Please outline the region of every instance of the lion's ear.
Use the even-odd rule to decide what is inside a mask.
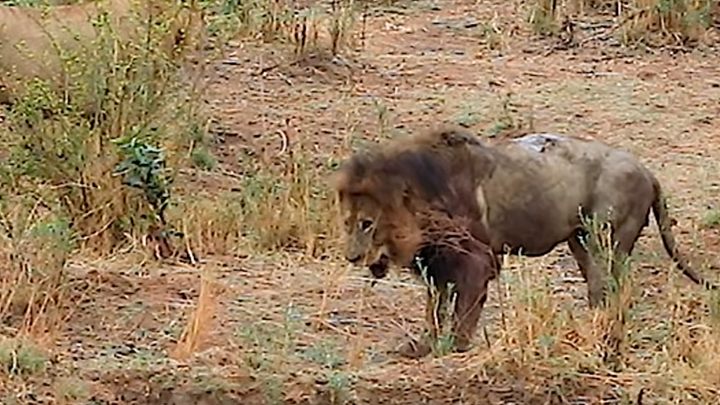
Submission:
[[[347,187],[348,180],[347,175],[342,169],[338,169],[330,173],[328,177],[328,184],[331,188],[335,190],[339,190],[343,189]]]
[[[455,126],[444,128],[442,135],[446,145],[451,147],[455,147],[462,146],[469,144],[475,144],[480,142],[476,134],[467,129],[461,127]]]

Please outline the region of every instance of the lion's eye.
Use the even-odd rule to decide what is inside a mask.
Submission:
[[[368,220],[362,220],[359,225],[361,229],[361,230],[366,232],[372,227],[373,223],[372,221]]]

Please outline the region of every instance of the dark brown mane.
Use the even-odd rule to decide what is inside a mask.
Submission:
[[[350,175],[350,179],[365,179],[370,178],[374,180],[372,185],[367,184],[367,181],[352,181],[347,184],[347,192],[354,194],[367,194],[390,195],[408,188],[423,199],[432,200],[441,195],[448,195],[453,193],[450,183],[450,175],[448,165],[441,156],[423,148],[423,149],[402,150],[395,153],[365,153],[357,155],[350,159],[344,168]]]
[[[460,129],[446,127],[411,137],[397,139],[383,149],[358,153],[348,160],[340,170],[343,179],[336,185],[340,195],[363,195],[371,198],[381,205],[400,205],[417,214],[421,213],[425,220],[424,230],[436,229],[432,233],[445,233],[449,226],[470,229],[475,237],[485,237],[480,224],[470,218],[480,218],[475,191],[476,185],[472,183],[473,176],[469,175],[474,169],[471,153],[466,146],[470,144],[481,145],[475,135]]]

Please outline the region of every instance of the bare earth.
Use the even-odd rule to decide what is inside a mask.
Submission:
[[[473,352],[415,361],[400,359],[390,351],[403,338],[422,329],[424,289],[404,272],[393,272],[388,281],[369,289],[366,270],[353,268],[337,258],[313,258],[300,253],[266,254],[243,252],[235,257],[203,256],[197,266],[137,262],[137,256],[77,262],[70,268],[77,280],[76,309],[46,344],[53,361],[43,373],[20,382],[0,382],[4,403],[171,404],[315,404],[338,403],[397,404],[573,404],[634,403],[642,387],[647,389],[645,403],[710,403],[705,394],[693,393],[692,384],[720,383],[720,365],[689,376],[687,397],[660,390],[686,383],[673,380],[662,361],[664,343],[654,340],[674,313],[670,301],[681,302],[690,323],[703,293],[676,272],[662,249],[654,220],[636,248],[633,276],[636,305],[625,370],[600,372],[585,364],[552,367],[564,354],[525,353],[502,319],[523,320],[519,295],[531,290],[538,294],[529,314],[551,314],[546,320],[527,321],[527,325],[551,324],[555,312],[572,320],[553,326],[553,336],[579,356],[595,347],[587,331],[572,328],[573,322],[593,323],[585,299],[586,288],[564,245],[541,259],[512,258],[492,289]],[[513,15],[513,2],[456,0],[435,3],[417,2],[368,18],[363,49],[334,60],[322,55],[291,66],[283,65],[259,75],[262,68],[290,58],[274,46],[238,42],[224,59],[216,62],[208,100],[218,125],[226,131],[216,149],[224,170],[241,174],[248,149],[281,147],[273,131],[291,129],[291,140],[313,146],[318,163],[336,162],[364,143],[421,130],[439,121],[461,122],[480,132],[492,133],[503,113],[533,125],[536,130],[594,137],[637,154],[659,177],[669,195],[677,240],[703,274],[716,281],[720,231],[700,226],[707,211],[720,208],[720,66],[709,51],[640,53],[595,40],[573,49],[550,51],[555,42],[531,37],[521,16]],[[189,358],[173,357],[179,337],[198,301],[204,306],[197,346]],[[481,27],[493,21],[515,36],[503,36],[501,49],[491,50]],[[202,275],[208,275],[212,299],[199,301]],[[238,186],[232,176],[210,184],[219,192]],[[527,334],[543,340],[542,331],[528,330]],[[509,114],[501,105],[511,92]]]

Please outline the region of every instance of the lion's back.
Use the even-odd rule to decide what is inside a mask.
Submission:
[[[629,167],[644,168],[637,157],[628,151],[608,145],[602,142],[582,138],[549,133],[536,133],[513,139],[514,147],[524,150],[529,155],[539,158],[546,157],[551,159],[556,158],[561,158],[573,164],[600,164],[604,165],[608,163]]]
[[[96,36],[92,21],[100,14],[101,10],[107,10],[112,25],[116,28],[123,24],[131,6],[129,0],[110,0],[112,1],[86,2],[51,7],[46,10],[34,7],[8,6],[0,5],[0,78],[3,88],[0,92],[0,102],[7,102],[15,98],[21,91],[28,79],[34,77],[54,81],[54,77],[63,70],[57,48],[73,51],[83,45],[90,44],[89,40]],[[121,35],[127,35],[122,28]]]
[[[541,161],[543,166],[551,169],[558,176],[567,176],[570,170],[585,179],[585,182],[601,188],[610,187],[614,189],[623,190],[628,193],[651,194],[654,180],[654,175],[640,161],[636,156],[626,150],[614,147],[601,142],[575,137],[552,134],[532,134],[517,139],[516,145]]]

